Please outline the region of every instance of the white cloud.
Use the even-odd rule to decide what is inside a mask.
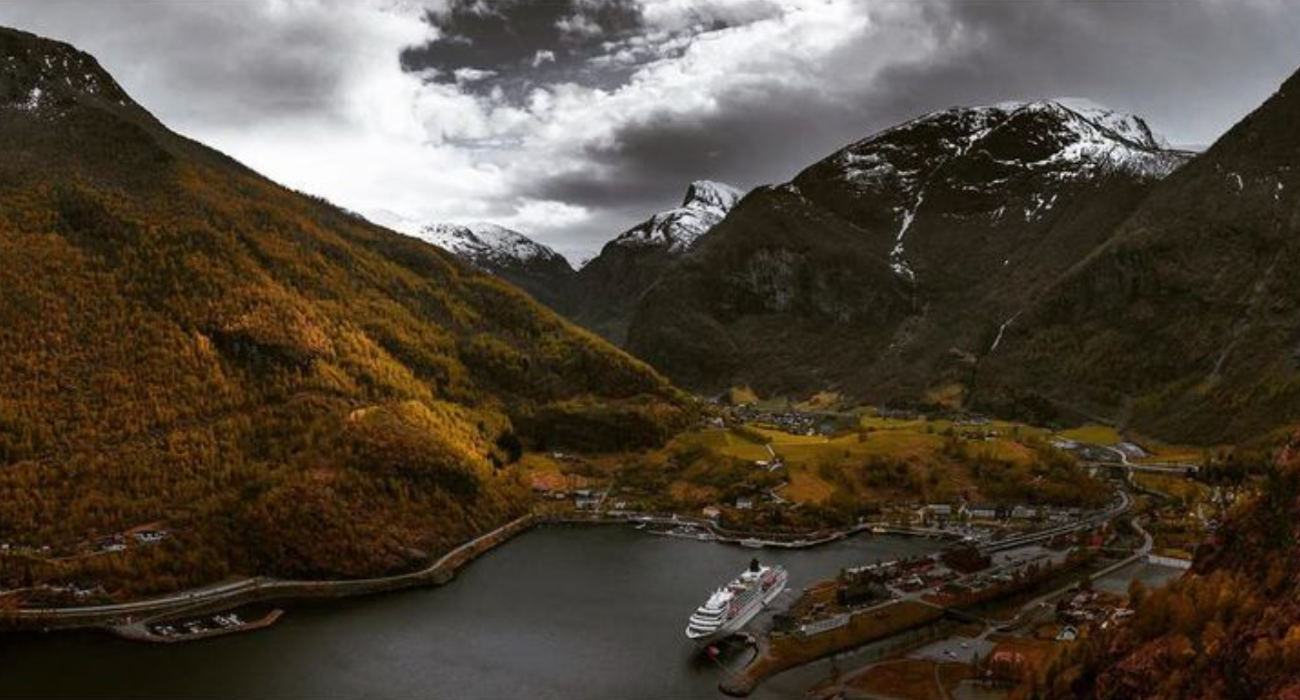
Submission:
[[[1089,75],[1065,80],[1076,64],[1097,63],[1093,73],[1142,100],[1152,92],[1134,71],[1111,70],[1108,56],[1160,46],[1127,25],[1129,9],[1083,3],[1046,3],[1030,12],[943,0],[868,2],[864,0],[641,0],[643,30],[608,42],[583,65],[609,80],[589,80],[569,72],[558,47],[538,51],[518,66],[546,77],[521,94],[503,91],[494,67],[468,65],[450,68],[454,82],[434,82],[427,73],[402,71],[401,50],[430,41],[438,31],[424,21],[425,10],[446,11],[444,0],[252,0],[217,2],[9,0],[0,4],[0,22],[66,40],[95,54],[135,98],[175,129],[224,150],[278,181],[392,221],[491,220],[520,229],[576,258],[649,211],[606,207],[554,193],[538,184],[577,178],[589,182],[639,182],[616,170],[644,165],[675,144],[656,142],[636,161],[601,156],[628,148],[628,134],[662,125],[747,124],[735,115],[773,114],[754,136],[718,133],[717,146],[771,151],[769,173],[806,164],[827,149],[913,109],[945,107],[959,100],[1035,96],[1001,91],[1090,91]],[[1051,15],[1072,29],[1070,56],[1054,58],[1051,39],[1020,30],[1019,22]],[[699,176],[752,178],[752,159],[730,159],[732,171],[682,174],[682,182],[658,183],[652,202]],[[1258,0],[1272,27],[1285,36],[1297,16],[1274,0]],[[580,11],[560,22],[570,35],[593,31],[589,11],[598,0],[580,0]],[[1230,32],[1219,21],[1212,33],[1259,52],[1258,28]],[[960,72],[966,56],[1000,56],[977,76]],[[1006,63],[1018,66],[1016,88],[1007,88],[996,69]],[[1147,4],[1134,4],[1162,27],[1175,23]],[[1272,47],[1273,63],[1288,65],[1290,44]],[[1100,52],[1087,44],[1094,37],[1123,37]],[[1258,99],[1243,92],[1240,106],[1213,113],[1235,115]],[[695,150],[687,166],[701,167],[716,154]],[[1191,36],[1202,15],[1184,12],[1184,32]],[[497,15],[502,5],[480,0],[477,12]],[[1173,75],[1179,58],[1170,51],[1160,70]],[[1270,72],[1255,72],[1261,85],[1276,80]],[[933,66],[949,71],[935,80]]]
[[[563,233],[593,216],[588,207],[521,196],[528,183],[592,169],[588,150],[611,146],[619,130],[655,115],[709,115],[723,93],[762,93],[777,86],[825,81],[817,66],[846,42],[860,41],[871,23],[857,0],[645,0],[646,34],[611,48],[609,59],[638,67],[626,83],[612,87],[586,87],[572,82],[538,86],[523,105],[509,103],[500,93],[474,94],[470,84],[492,77],[492,72],[468,66],[455,72],[456,83],[436,83],[400,68],[399,52],[434,38],[421,4],[388,0],[259,0],[240,4],[237,13],[229,3],[156,3],[127,0],[96,5],[22,2],[0,5],[0,20],[71,41],[97,55],[128,91],[169,125],[225,151],[276,180],[362,212],[387,212],[409,221],[492,219],[536,234],[573,252],[600,244],[598,240],[566,241]],[[580,13],[567,19],[567,31],[590,31],[590,20]],[[555,61],[552,51],[538,51],[534,65]],[[715,30],[719,19],[732,26]]]
[[[459,91],[453,96],[431,87],[419,95],[427,131],[436,142],[492,146],[478,153],[479,163],[491,163],[509,193],[530,183],[580,172],[590,176],[595,165],[589,156],[591,149],[612,147],[620,130],[650,118],[706,116],[718,109],[722,96],[749,95],[760,100],[765,92],[792,87],[815,87],[838,81],[824,72],[828,60],[849,44],[871,39],[890,49],[877,62],[857,65],[851,84],[858,87],[878,69],[916,56],[927,47],[914,33],[898,37],[899,17],[913,13],[906,6],[891,5],[889,21],[877,24],[856,0],[807,1],[713,3],[718,11],[730,9],[750,21],[716,30],[686,23],[689,7],[679,0],[648,6],[646,17],[656,25],[634,41],[611,44],[606,58],[640,65],[624,85],[608,88],[562,83],[537,88],[523,107],[495,97],[473,97]],[[497,221],[533,233],[544,241],[559,242],[566,228],[582,224],[592,212],[557,202],[505,201],[506,210],[494,213]],[[456,109],[431,107],[454,100],[461,102]],[[582,241],[589,248],[600,244],[600,239]],[[684,34],[677,30],[684,26],[696,26]]]

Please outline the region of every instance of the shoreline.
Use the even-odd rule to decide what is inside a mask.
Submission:
[[[538,524],[538,517],[529,513],[454,548],[422,569],[392,576],[355,579],[308,581],[257,577],[181,591],[159,598],[105,605],[68,608],[22,608],[6,613],[2,619],[8,631],[45,631],[87,629],[102,629],[111,631],[115,628],[144,622],[217,612],[253,603],[279,601],[288,602],[353,597],[383,593],[421,586],[441,586],[450,581],[459,568]]]
[[[0,617],[0,632],[104,630],[134,641],[154,642],[147,633],[120,633],[146,624],[191,615],[211,614],[254,603],[290,603],[374,595],[423,586],[438,587],[450,582],[461,567],[535,527],[550,525],[630,525],[650,523],[705,528],[709,537],[682,537],[742,546],[744,541],[759,541],[765,546],[795,549],[812,548],[866,532],[901,536],[942,537],[941,533],[864,524],[841,530],[786,535],[790,541],[756,539],[776,533],[743,533],[721,529],[709,521],[683,516],[665,516],[641,513],[544,515],[529,513],[458,546],[422,569],[392,576],[333,580],[286,580],[260,576],[179,591],[163,597],[96,606],[57,608],[18,608]],[[168,642],[195,641],[217,635],[188,635],[184,638],[164,638]],[[278,617],[263,625],[247,625],[229,632],[252,631],[271,626]]]
[[[438,587],[450,582],[461,567],[535,527],[551,525],[651,525],[696,528],[699,533],[676,533],[669,531],[649,531],[645,534],[755,548],[809,549],[863,534],[914,537],[943,540],[959,539],[960,535],[938,530],[901,527],[879,523],[860,523],[848,528],[797,533],[748,532],[728,530],[709,520],[683,515],[622,512],[610,513],[526,514],[456,547],[421,569],[391,576],[330,580],[288,580],[259,576],[179,591],[162,597],[104,605],[61,608],[18,608],[0,616],[0,632],[45,631],[96,629],[114,632],[144,623],[219,612],[254,603],[293,603],[374,595],[423,586]],[[268,625],[231,631],[252,631]],[[138,635],[125,637],[149,642]],[[203,639],[208,635],[175,640]]]

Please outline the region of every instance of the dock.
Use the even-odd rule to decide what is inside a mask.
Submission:
[[[228,635],[265,629],[278,622],[285,612],[281,609],[273,609],[260,619],[248,621],[243,620],[233,613],[209,615],[202,618],[203,622],[175,623],[155,618],[114,626],[110,628],[113,633],[125,639],[147,643],[172,644],[196,641]]]

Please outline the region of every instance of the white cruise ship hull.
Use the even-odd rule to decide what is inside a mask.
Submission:
[[[700,648],[727,638],[738,633],[785,590],[788,582],[788,578],[783,571],[781,576],[760,596],[755,597],[751,603],[731,617],[727,619],[715,629],[706,633],[696,629],[694,624],[688,625],[685,635]]]

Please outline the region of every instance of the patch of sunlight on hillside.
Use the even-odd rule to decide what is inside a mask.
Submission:
[[[1086,425],[1060,432],[1061,437],[1079,442],[1106,445],[1113,445],[1123,441],[1122,437],[1114,427],[1097,424],[1086,424]]]

